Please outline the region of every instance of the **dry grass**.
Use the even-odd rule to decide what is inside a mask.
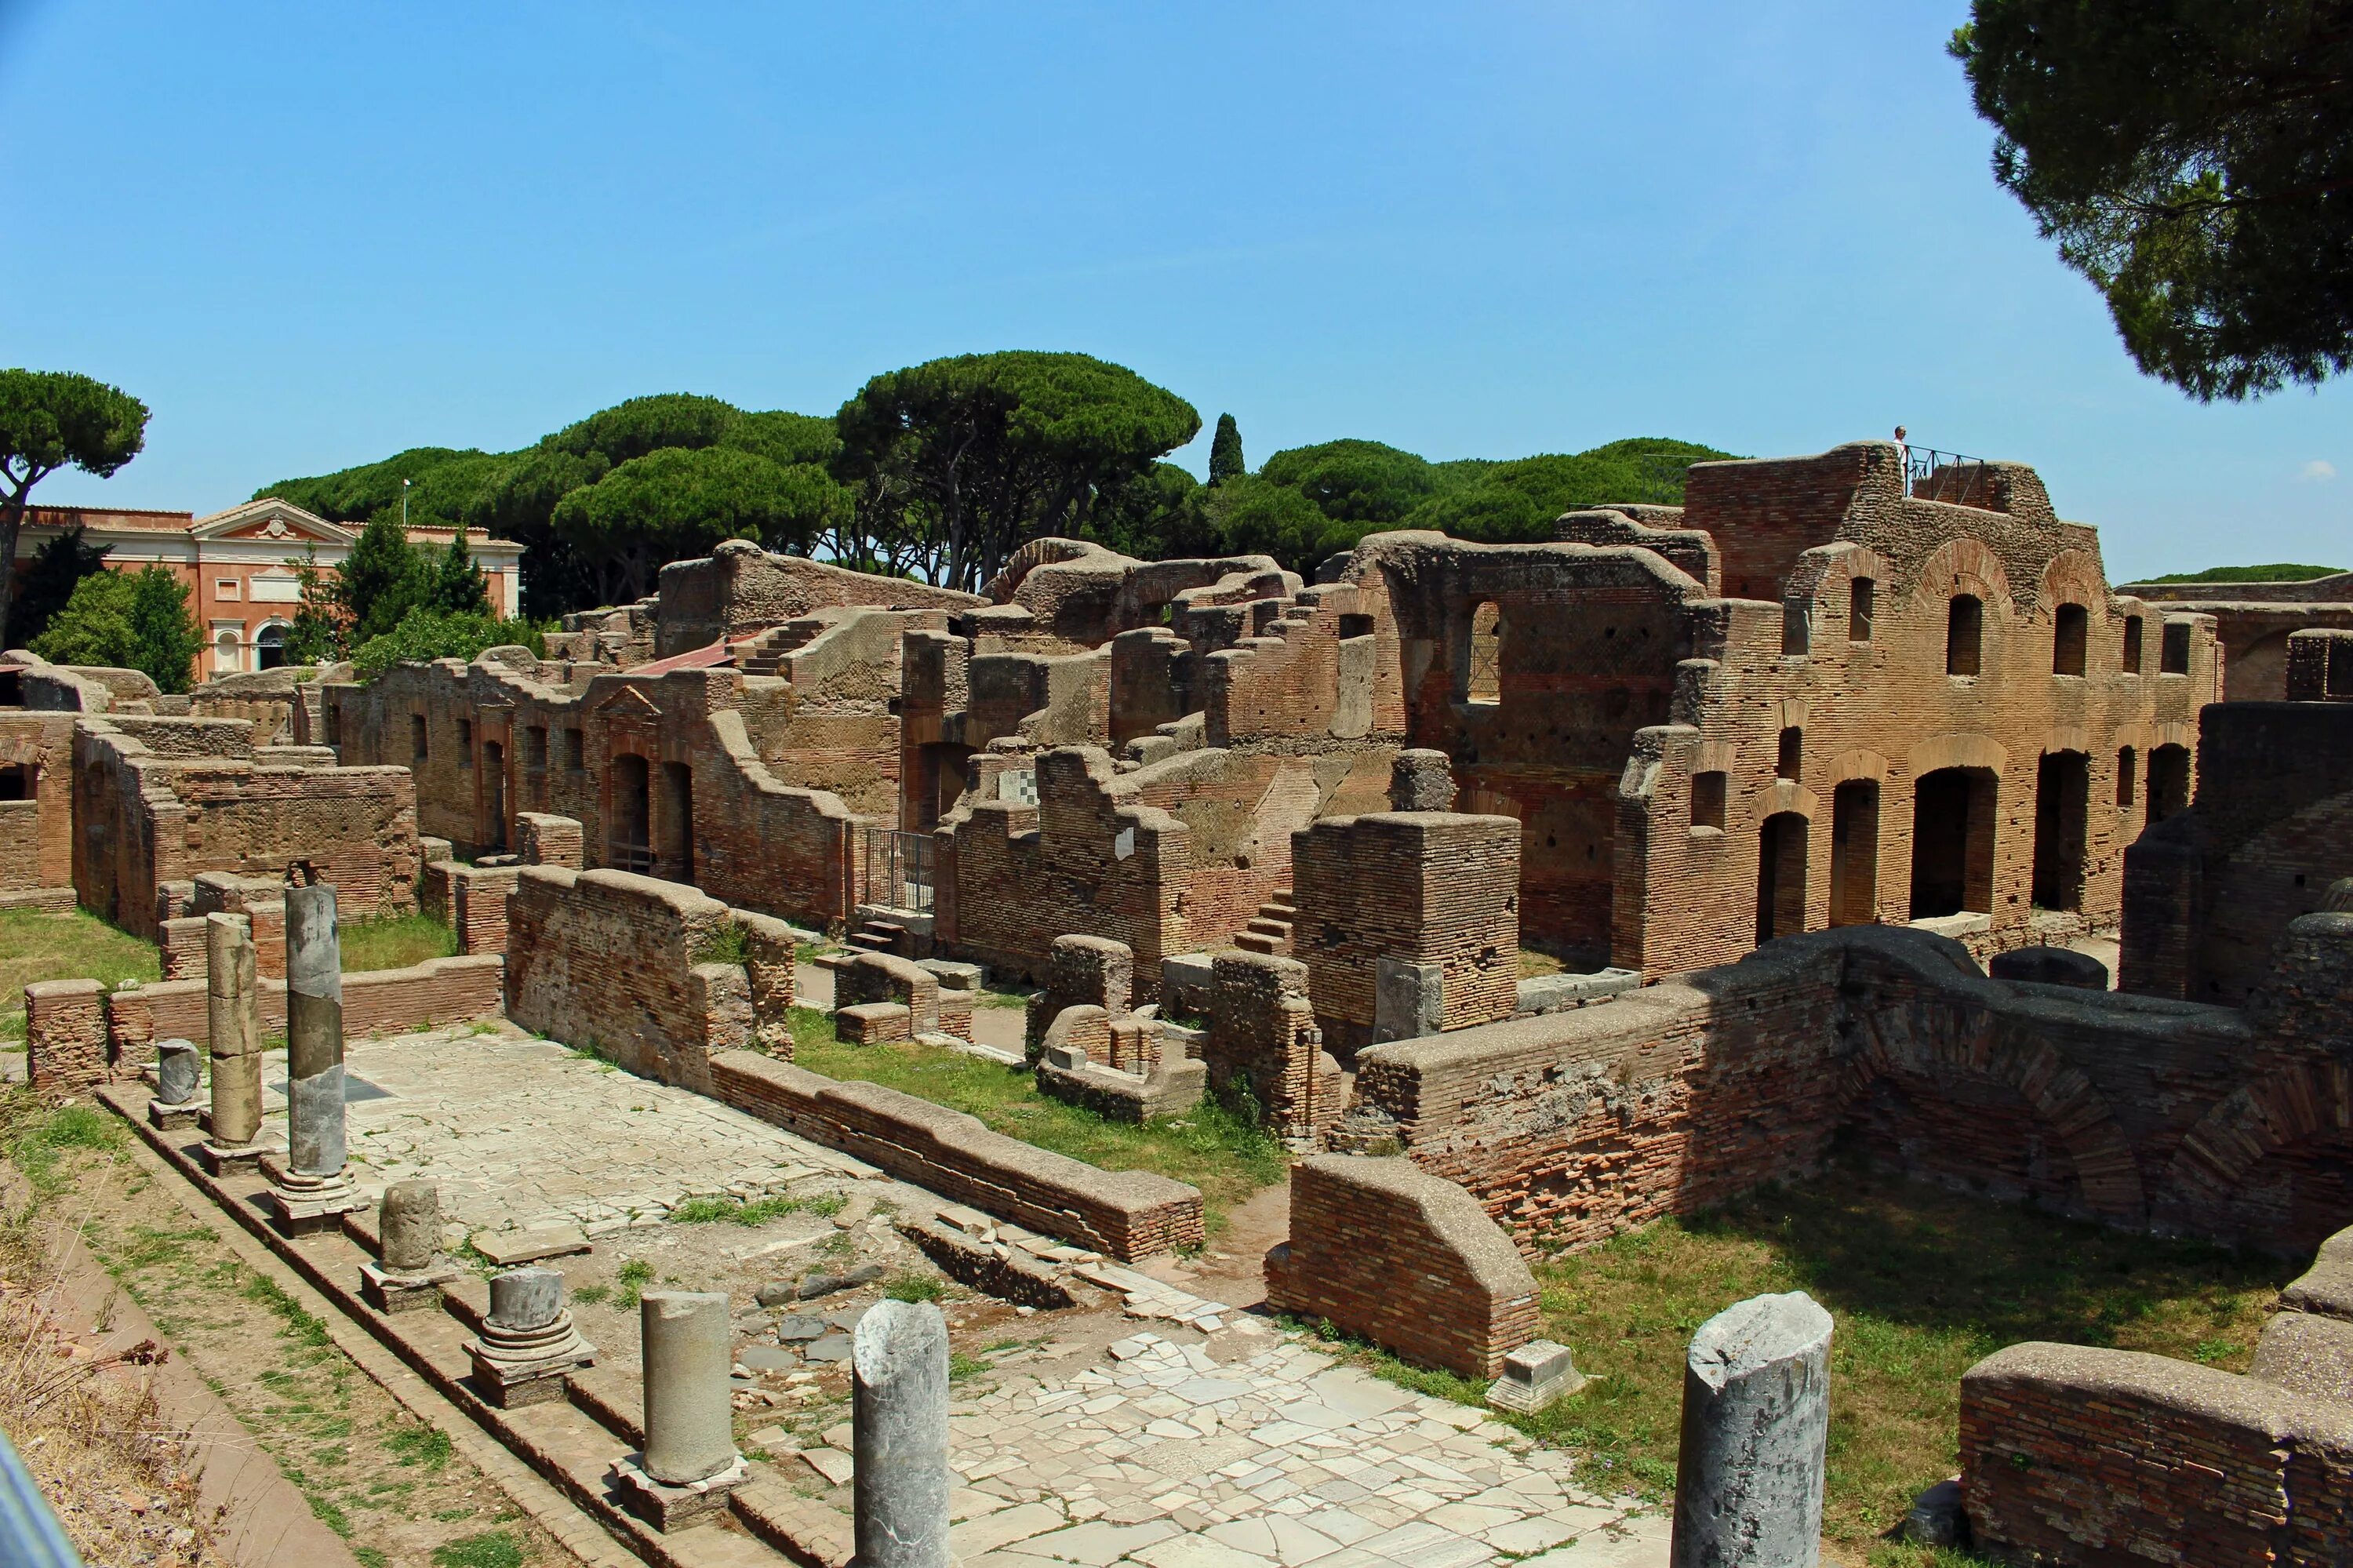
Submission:
[[[2101,1229],[1862,1171],[1841,1170],[1799,1186],[1765,1191],[1691,1221],[1663,1221],[1539,1267],[1546,1335],[1568,1345],[1594,1383],[1556,1409],[1521,1425],[1588,1456],[1582,1471],[1589,1484],[1664,1496],[1672,1489],[1684,1350],[1695,1328],[1727,1305],[1759,1293],[1805,1289],[1835,1317],[1825,1532],[1841,1560],[1909,1568],[1966,1560],[1881,1542],[1919,1490],[1957,1471],[1959,1375],[1992,1351],[2026,1339],[2109,1345],[2244,1370],[2276,1291],[2298,1268],[2284,1261]],[[1398,1381],[1477,1404],[1484,1384],[1402,1367],[1373,1353],[1357,1352]]]
[[[99,1194],[79,1204],[64,1200],[69,1150],[108,1148],[121,1136],[111,1118],[84,1106],[48,1112],[24,1091],[14,1091],[0,1109],[14,1171],[0,1218],[0,1421],[75,1546],[88,1563],[170,1568],[215,1568],[230,1561],[221,1549],[222,1520],[203,1510],[191,1435],[164,1419],[144,1372],[165,1353],[149,1340],[124,1347],[101,1332],[77,1333],[54,1315],[64,1227],[81,1224]]]

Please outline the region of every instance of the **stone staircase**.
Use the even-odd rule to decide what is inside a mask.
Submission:
[[[789,654],[807,645],[828,627],[830,621],[816,617],[804,617],[765,631],[738,653],[738,665],[744,674],[774,676],[781,673],[784,661]]]
[[[1270,955],[1287,956],[1292,952],[1293,927],[1298,917],[1291,888],[1282,889],[1263,903],[1243,930],[1236,935],[1233,945],[1244,950]]]

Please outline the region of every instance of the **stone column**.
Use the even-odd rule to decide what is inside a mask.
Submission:
[[[852,1368],[856,1568],[948,1568],[952,1476],[949,1467],[949,1351],[946,1326],[937,1305],[883,1300],[862,1315],[853,1336]]]
[[[628,1506],[659,1530],[674,1530],[725,1510],[727,1495],[749,1478],[748,1465],[733,1446],[732,1390],[732,1330],[727,1297],[723,1293],[655,1291],[641,1297],[641,1352],[646,1445],[644,1453],[617,1463],[615,1478]]]
[[[216,912],[206,916],[207,1007],[211,1075],[208,1139],[199,1150],[204,1163],[214,1173],[257,1160],[261,1152],[260,1030],[257,956],[245,917]]]
[[[183,1128],[195,1124],[201,1111],[196,1099],[200,1080],[197,1048],[187,1039],[170,1039],[157,1043],[156,1091],[146,1110],[152,1125],[162,1130]]]
[[[414,1180],[390,1185],[381,1197],[378,1224],[379,1258],[361,1266],[363,1297],[369,1304],[388,1314],[425,1308],[440,1303],[439,1285],[460,1277],[461,1272],[440,1255],[442,1219],[437,1182]]]
[[[526,1266],[497,1275],[491,1281],[491,1310],[481,1326],[479,1340],[468,1347],[477,1387],[493,1404],[509,1409],[563,1398],[568,1373],[594,1363],[594,1347],[579,1335],[563,1298],[563,1275],[553,1269]]]
[[[1756,1297],[1736,1304],[1700,1326],[1688,1349],[1671,1563],[1673,1568],[1812,1568],[1819,1561],[1829,1411],[1827,1365],[1833,1319],[1804,1292]]]
[[[346,1147],[339,941],[334,888],[327,884],[289,884],[285,889],[288,997],[288,1089],[290,1149],[286,1159],[266,1158],[262,1166],[270,1181],[270,1203],[280,1228],[293,1236],[336,1226],[342,1214],[364,1206],[345,1171]]]
[[[340,948],[335,891],[331,885],[288,885],[286,894],[288,1086],[290,1166],[297,1173],[330,1176],[343,1171],[346,1154]]]

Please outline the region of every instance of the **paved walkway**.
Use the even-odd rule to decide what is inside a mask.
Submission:
[[[347,1042],[346,1070],[386,1095],[352,1100],[346,1123],[353,1181],[370,1195],[394,1181],[422,1175],[440,1181],[445,1215],[471,1231],[576,1223],[593,1236],[660,1221],[685,1197],[706,1194],[759,1195],[819,1177],[828,1186],[870,1168],[705,1097],[641,1079],[554,1044],[515,1033],[477,1034],[464,1027],[392,1038]],[[282,1059],[271,1062],[268,1082],[283,1081]]]
[[[1644,1568],[1665,1562],[1668,1520],[1629,1499],[1589,1496],[1569,1480],[1570,1456],[1533,1447],[1517,1433],[1460,1405],[1409,1393],[1261,1329],[1257,1347],[1221,1364],[1203,1347],[1142,1332],[1110,1348],[1111,1361],[1061,1381],[1018,1377],[955,1410],[952,1457],[962,1478],[954,1545],[969,1568],[1043,1568],[1044,1564],[1139,1563],[1154,1568],[1460,1568],[1524,1560],[1555,1568]]]

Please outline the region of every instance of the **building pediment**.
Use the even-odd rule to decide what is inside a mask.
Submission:
[[[591,711],[596,716],[608,722],[635,719],[649,721],[660,719],[661,711],[638,687],[624,686],[608,697],[596,704]]]
[[[356,531],[328,521],[284,501],[266,497],[195,521],[189,529],[194,537],[204,540],[247,540],[349,546],[356,541]]]

